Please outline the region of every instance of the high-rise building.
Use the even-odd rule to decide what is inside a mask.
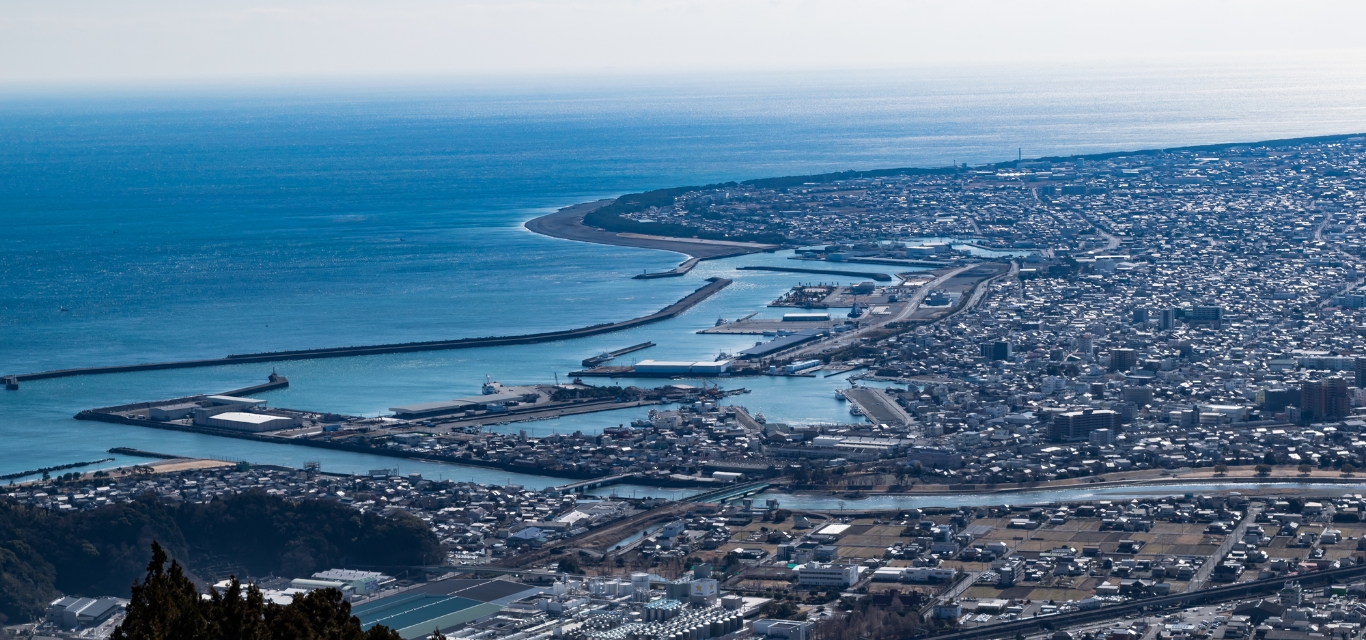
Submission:
[[[1366,358],[1356,358],[1354,362],[1355,376],[1355,386],[1359,388],[1366,388]]]
[[[1132,349],[1111,349],[1109,368],[1112,371],[1123,372],[1133,368],[1137,363],[1137,352]]]
[[[1001,341],[980,344],[981,356],[994,361],[1001,360],[1009,360],[1012,354],[1012,347],[1009,342]]]
[[[1187,324],[1192,326],[1201,325],[1217,328],[1221,327],[1223,308],[1216,306],[1197,306],[1186,311],[1185,318]]]
[[[1077,338],[1077,350],[1084,354],[1092,354],[1094,347],[1093,337],[1090,333],[1085,333]]]
[[[1070,441],[1087,441],[1091,433],[1097,429],[1109,429],[1117,432],[1121,425],[1120,415],[1116,412],[1111,410],[1097,410],[1088,408],[1078,411],[1067,412],[1055,415],[1049,429],[1050,439],[1061,442]]]
[[[1305,420],[1323,420],[1343,417],[1349,414],[1350,408],[1347,383],[1344,378],[1331,377],[1316,381],[1307,381],[1301,389],[1300,409]]]
[[[1299,403],[1301,396],[1301,391],[1293,388],[1288,389],[1284,388],[1271,388],[1263,391],[1259,394],[1261,397],[1261,403],[1263,410],[1275,412],[1283,410],[1288,406],[1295,405]]]
[[[1129,386],[1122,389],[1122,398],[1124,402],[1131,403],[1137,407],[1141,407],[1145,405],[1151,404],[1154,396],[1153,389],[1147,386]]]
[[[1167,309],[1163,309],[1160,314],[1158,329],[1164,331],[1173,329],[1176,321],[1176,310],[1169,308]]]

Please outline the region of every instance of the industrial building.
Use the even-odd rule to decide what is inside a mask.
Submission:
[[[365,595],[374,593],[395,582],[394,578],[378,572],[341,569],[332,569],[312,574],[312,578],[318,580],[324,580],[341,582],[347,588],[359,595]]]
[[[407,419],[471,411],[489,410],[493,411],[523,404],[533,404],[540,401],[541,393],[533,386],[504,387],[499,384],[498,391],[475,396],[463,397],[447,401],[430,402],[389,408],[397,417]]]
[[[50,603],[46,612],[46,620],[63,629],[73,629],[97,625],[125,607],[127,602],[121,599],[109,597],[91,598],[64,597]]]
[[[696,362],[684,361],[668,361],[642,360],[634,366],[634,373],[662,375],[716,375],[727,373],[731,364],[731,360],[705,361]]]
[[[152,406],[147,409],[147,417],[153,421],[166,422],[190,419],[194,425],[239,431],[260,432],[290,428],[300,426],[302,422],[299,416],[265,410],[266,400],[221,395],[195,396],[187,401]]]
[[[809,563],[797,568],[798,584],[802,586],[829,586],[845,588],[859,581],[859,567],[855,565]]]
[[[771,341],[743,350],[737,355],[741,359],[753,359],[765,357],[802,344],[818,339],[828,332],[824,329],[813,328],[800,331],[784,336],[780,336]]]

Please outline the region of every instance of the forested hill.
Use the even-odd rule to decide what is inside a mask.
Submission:
[[[404,566],[439,562],[441,555],[437,539],[424,522],[404,513],[387,516],[363,512],[326,500],[290,501],[254,490],[204,503],[164,504],[150,494],[129,503],[107,505],[96,510],[64,513],[33,509],[0,499],[0,619],[14,623],[40,617],[46,605],[60,594],[86,596],[113,595],[127,598],[131,584],[142,575],[150,559],[151,541],[156,540],[192,571],[208,562],[227,562],[245,568],[252,575],[308,576],[315,571],[344,566]]]

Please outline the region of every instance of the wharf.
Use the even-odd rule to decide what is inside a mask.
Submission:
[[[808,329],[828,330],[836,326],[844,324],[845,319],[837,317],[830,320],[804,321],[786,321],[779,319],[757,319],[739,320],[696,331],[700,334],[720,334],[767,335],[777,337],[780,331],[787,334],[795,334]]]
[[[456,429],[518,423],[559,418],[565,416],[663,404],[668,400],[644,400],[617,402],[610,400],[590,401],[579,403],[558,403],[554,405],[529,408],[521,411],[511,410],[495,413],[488,413],[468,418],[449,416],[430,416],[423,418],[430,420],[434,425]]]
[[[674,318],[732,283],[725,278],[711,278],[706,285],[671,305],[653,314],[615,323],[607,323],[575,329],[513,336],[506,336],[376,345],[230,355],[224,358],[85,368],[75,368],[6,376],[7,388],[18,389],[18,382],[73,376],[229,365],[250,363],[342,357],[528,344],[574,339],[619,331]]]
[[[720,373],[680,372],[637,372],[633,366],[602,366],[573,372],[568,375],[576,377],[604,377],[615,378],[622,377],[645,378],[660,378],[683,379],[709,377],[734,377],[761,374],[759,370],[735,369]]]
[[[788,267],[762,266],[740,266],[736,270],[747,270],[791,273],[814,274],[832,275],[867,278],[877,281],[884,282],[892,280],[892,276],[888,274],[879,272],[869,272],[847,271],[828,269],[819,269]]]
[[[843,396],[859,409],[863,415],[875,424],[884,424],[902,426],[913,423],[914,419],[901,407],[881,389],[865,387],[853,387],[842,391]]]
[[[937,269],[952,266],[956,263],[949,261],[923,260],[886,258],[847,258],[837,262],[842,263],[870,264],[907,267],[919,267]],[[811,258],[793,257],[792,260],[812,260]]]

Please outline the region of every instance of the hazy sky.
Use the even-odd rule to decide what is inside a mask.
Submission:
[[[766,70],[901,68],[957,64],[1141,62],[1168,64],[1219,58],[1270,60],[1283,53],[1360,56],[1365,49],[1366,2],[1200,2],[1193,0],[1162,2],[899,2],[887,0],[720,0],[436,1],[124,0],[7,0],[0,4],[0,82],[64,83],[305,78],[334,79],[405,76],[564,74],[623,74]]]

